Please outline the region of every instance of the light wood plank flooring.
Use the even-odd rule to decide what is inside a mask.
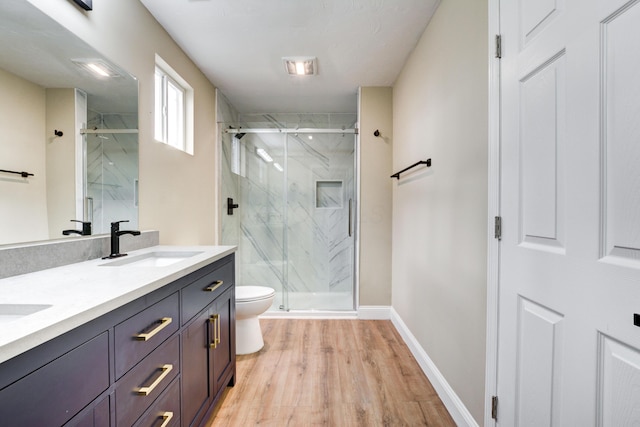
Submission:
[[[209,421],[211,426],[400,426],[456,426],[424,374],[390,321],[338,320],[260,319],[266,347],[254,355],[237,356],[237,379],[235,387],[228,387],[215,412]]]

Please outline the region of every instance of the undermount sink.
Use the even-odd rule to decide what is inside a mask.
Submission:
[[[48,308],[53,307],[51,305],[41,304],[0,304],[0,324],[7,323],[38,312]]]
[[[121,266],[140,267],[161,267],[170,265],[192,257],[202,253],[201,251],[156,251],[152,252],[130,257],[128,256],[100,265],[105,266],[117,267]]]

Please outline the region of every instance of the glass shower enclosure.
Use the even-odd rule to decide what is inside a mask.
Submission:
[[[356,201],[355,162],[356,135],[353,129],[231,129],[227,124],[221,127],[222,155],[222,177],[221,193],[223,210],[221,239],[223,244],[237,245],[237,284],[267,286],[276,289],[276,298],[272,310],[295,311],[353,311],[355,307],[354,295],[355,247],[355,205]]]
[[[86,182],[85,195],[85,218],[93,224],[93,234],[110,233],[110,223],[114,221],[127,220],[129,229],[138,229],[138,154],[137,113],[111,113],[107,114],[90,111],[88,115],[88,128],[98,130],[89,130],[84,134],[85,140],[84,157]]]

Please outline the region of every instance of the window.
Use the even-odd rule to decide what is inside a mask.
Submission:
[[[192,111],[192,90],[181,77],[156,55],[155,84],[155,125],[154,136],[156,140],[193,155],[192,128],[192,123],[190,111]]]

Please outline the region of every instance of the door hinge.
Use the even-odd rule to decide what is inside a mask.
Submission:
[[[498,401],[498,397],[496,396],[492,396],[491,405],[491,418],[497,421]]]
[[[501,240],[502,234],[502,221],[500,216],[496,216],[494,219],[494,237],[499,240]]]
[[[501,34],[500,36],[499,34],[495,36],[495,57],[497,58],[501,58],[502,56],[502,43]]]

